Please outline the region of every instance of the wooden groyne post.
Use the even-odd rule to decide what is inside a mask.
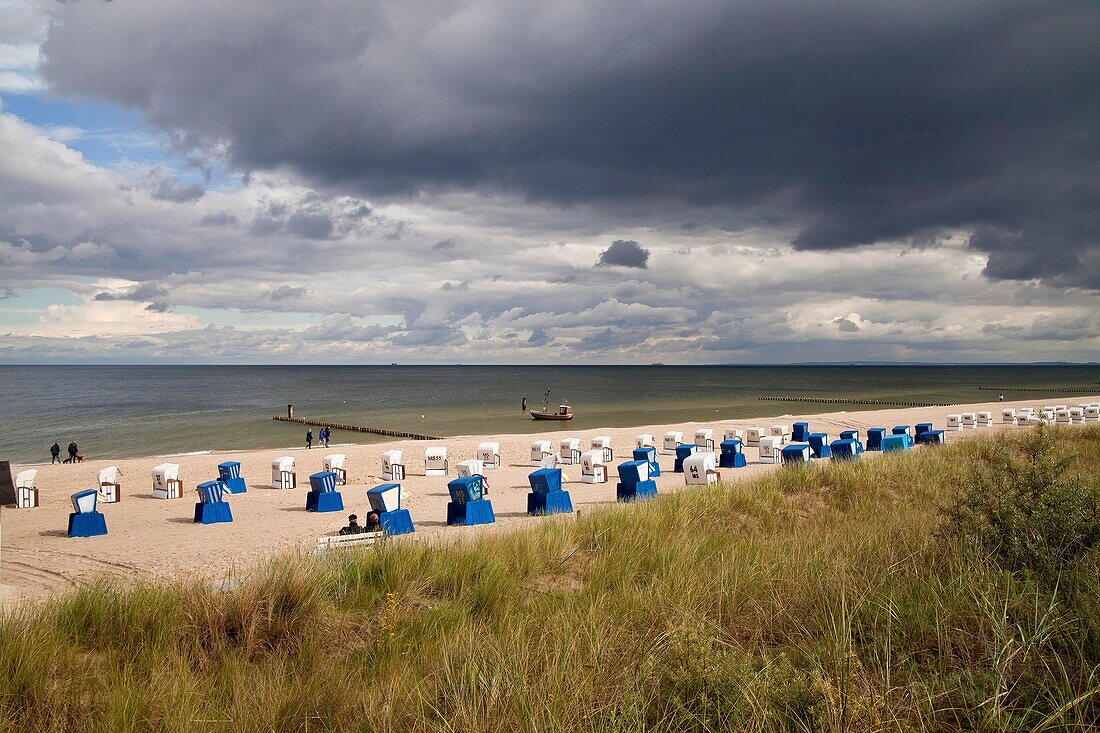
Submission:
[[[299,423],[311,426],[324,427],[343,430],[376,434],[391,437],[418,440],[442,440],[442,436],[433,436],[361,426],[334,423],[330,422],[297,417],[293,417],[293,405],[288,405],[288,416],[274,415],[272,419],[279,421]]]
[[[1087,395],[1096,390],[1089,387],[1075,388],[1025,388],[1017,387],[1007,388],[985,387],[978,387],[977,389],[982,391],[1005,392],[1032,392]]]
[[[830,404],[849,404],[908,407],[944,407],[949,406],[943,404],[866,399],[854,398],[834,398],[787,396],[756,396],[757,400],[765,401],[796,402]]]

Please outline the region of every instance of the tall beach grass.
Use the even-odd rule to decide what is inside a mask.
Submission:
[[[860,462],[783,469],[751,481],[679,493],[643,503],[584,512],[580,518],[549,518],[523,529],[443,546],[410,541],[318,558],[292,553],[252,571],[224,589],[183,583],[94,584],[41,604],[18,607],[0,619],[0,729],[15,731],[793,731],[1086,730],[1100,723],[1100,554],[1091,552],[1051,582],[1004,569],[947,538],[940,529],[969,463],[991,448],[986,437]],[[1100,426],[1056,431],[1060,448],[1077,456],[1069,469],[1094,485],[1100,472]]]

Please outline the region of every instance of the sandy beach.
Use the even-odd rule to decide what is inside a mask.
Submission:
[[[36,465],[42,506],[29,510],[3,509],[0,518],[0,590],[5,603],[44,597],[102,575],[128,579],[159,577],[191,577],[215,582],[246,570],[274,553],[293,549],[312,550],[318,536],[338,530],[353,511],[363,517],[369,510],[364,490],[382,481],[380,456],[384,450],[403,449],[407,475],[402,483],[404,506],[410,510],[417,533],[394,541],[452,541],[545,520],[526,516],[531,443],[541,435],[459,436],[440,441],[396,441],[382,444],[263,450],[89,461],[74,465]],[[579,437],[585,450],[592,435],[611,435],[615,452],[607,484],[580,483],[580,466],[562,466],[565,482],[576,510],[615,503],[615,464],[629,457],[637,434],[652,433],[658,445],[667,430],[683,430],[687,442],[698,428],[714,428],[716,443],[725,429],[809,422],[812,430],[827,432],[832,440],[844,429],[930,422],[942,429],[949,413],[988,410],[995,416],[992,428],[947,433],[949,443],[991,430],[1018,429],[1000,423],[1000,410],[1007,406],[1040,406],[1053,403],[1015,403],[1007,401],[928,408],[905,408],[809,415],[777,414],[751,419],[545,433],[556,451],[562,437]],[[495,439],[501,443],[501,468],[487,472],[497,521],[493,526],[446,527],[447,482],[454,477],[456,463],[474,457],[478,442]],[[72,492],[95,487],[97,470],[115,464],[122,470],[122,502],[99,505],[107,520],[109,535],[80,539],[65,536]],[[240,460],[249,493],[230,497],[234,523],[205,526],[192,524],[196,484],[217,477],[218,462]],[[322,470],[322,456],[335,452],[347,454],[348,484],[342,488],[345,512],[313,514],[304,510],[309,474]],[[178,463],[185,488],[183,499],[157,500],[151,493],[151,468],[166,461]],[[271,489],[271,461],[284,454],[295,457],[298,488],[291,490]],[[451,470],[447,478],[424,476],[424,449],[434,445],[447,445]],[[746,447],[747,468],[721,471],[723,481],[743,480],[778,467],[758,462],[758,449]],[[659,492],[683,490],[684,475],[672,473],[672,456],[661,456],[662,475],[657,479]],[[1094,396],[1060,400],[1074,404],[1100,399]]]

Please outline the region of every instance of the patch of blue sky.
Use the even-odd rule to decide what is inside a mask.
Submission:
[[[167,135],[149,127],[139,112],[92,101],[67,98],[44,92],[6,93],[0,96],[0,108],[36,127],[52,138],[79,152],[92,164],[126,173],[160,166],[183,182],[222,187],[238,185],[237,178],[216,161],[203,160],[206,171],[189,163],[185,156],[173,149]]]
[[[9,295],[7,290],[0,290],[0,324],[0,328],[7,326],[23,325],[35,322],[50,305],[76,305],[82,302],[81,298],[67,289],[59,288],[32,288],[28,289],[12,289]]]

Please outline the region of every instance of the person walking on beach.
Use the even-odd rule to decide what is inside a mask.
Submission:
[[[326,448],[330,448],[331,428],[326,427],[324,430],[324,443]]]
[[[313,440],[313,434],[310,428],[307,432],[306,437],[307,449],[311,449]]]
[[[52,457],[51,464],[56,463],[63,463],[62,459],[60,458],[61,450],[59,443],[55,441],[55,443],[51,446],[50,451]]]
[[[75,463],[79,450],[77,445],[75,441],[71,441],[68,446],[67,450],[69,457],[67,462],[71,463]]]

